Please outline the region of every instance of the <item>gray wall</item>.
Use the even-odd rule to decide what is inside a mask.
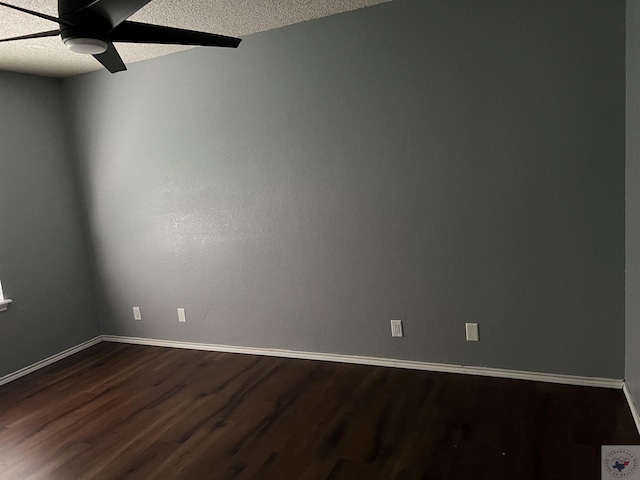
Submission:
[[[537,371],[622,378],[624,371],[624,243],[625,1],[450,1],[398,0],[391,3],[247,37],[238,51],[198,49],[131,65],[129,72],[112,76],[102,71],[65,81],[77,127],[81,173],[100,282],[102,333],[213,343],[354,354]],[[481,343],[464,342],[464,322],[481,322]],[[393,317],[404,320],[406,337],[392,340],[388,323]],[[176,307],[186,307],[188,324],[177,324]],[[142,307],[143,322],[132,321],[131,306]]]
[[[625,378],[637,404],[640,405],[640,352],[638,348],[640,344],[640,0],[627,0],[627,135],[626,146],[627,150],[626,213],[626,339]]]
[[[95,297],[93,292],[86,237],[80,210],[78,190],[71,163],[68,118],[64,113],[63,91],[59,81],[23,75],[0,72],[0,276],[6,295],[14,300],[7,311],[0,314],[0,377],[99,335]]]

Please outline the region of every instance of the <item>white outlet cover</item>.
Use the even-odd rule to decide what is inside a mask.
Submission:
[[[187,320],[186,319],[185,309],[183,308],[179,308],[177,309],[178,313],[178,321],[181,323],[186,323]]]
[[[479,341],[479,324],[477,323],[467,323],[465,324],[466,332],[466,340],[469,341]]]
[[[403,337],[403,333],[402,320],[391,320],[391,329],[392,337]]]
[[[141,314],[140,307],[133,307],[134,320],[141,320]]]

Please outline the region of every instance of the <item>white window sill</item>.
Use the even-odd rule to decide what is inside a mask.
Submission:
[[[9,299],[5,299],[0,301],[0,312],[7,310],[9,304],[13,301]]]

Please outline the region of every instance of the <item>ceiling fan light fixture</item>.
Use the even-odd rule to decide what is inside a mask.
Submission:
[[[101,40],[93,38],[68,38],[64,40],[64,42],[68,49],[76,53],[90,55],[96,55],[104,53],[108,49],[108,44]]]
[[[112,42],[169,45],[202,46],[236,48],[240,45],[241,39],[210,33],[126,20],[152,0],[58,0],[58,12],[59,18],[0,1],[0,9],[7,8],[56,23],[59,28],[52,30],[8,38],[0,38],[0,42],[27,40],[60,36],[70,51],[86,55],[91,55],[111,73],[126,71],[126,65]]]

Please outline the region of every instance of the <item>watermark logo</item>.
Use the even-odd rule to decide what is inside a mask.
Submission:
[[[602,480],[617,479],[640,480],[640,470],[639,466],[640,450],[640,446],[634,445],[629,446],[620,445],[616,446],[602,446]]]

